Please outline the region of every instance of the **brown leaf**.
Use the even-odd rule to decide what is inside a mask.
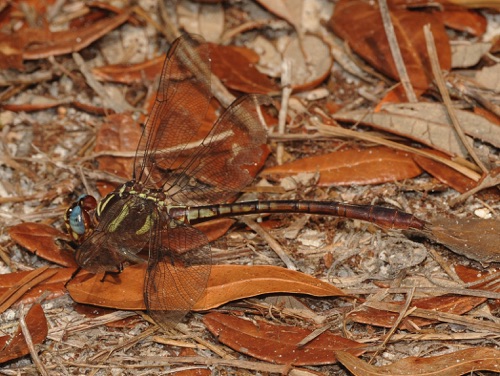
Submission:
[[[74,268],[49,268],[45,267],[30,271],[26,271],[11,273],[0,275],[0,304],[1,302],[0,312],[10,307],[14,302],[27,304],[32,303],[44,293],[48,292],[50,293],[45,299],[53,299],[63,295],[66,293],[65,283],[71,278],[76,269]]]
[[[481,297],[461,296],[439,296],[435,297],[412,300],[411,306],[416,308],[432,310],[438,312],[445,312],[460,315],[465,313],[483,303],[486,299]],[[387,311],[365,306],[362,309],[354,311],[348,315],[349,319],[359,323],[363,323],[375,326],[387,327],[388,328],[392,327],[399,316],[393,312]],[[420,327],[431,325],[437,321],[418,317],[406,317],[401,322],[398,328],[405,330],[414,330],[415,326],[411,324],[413,323]],[[403,307],[405,302],[397,301],[395,302],[389,302],[393,305]]]
[[[330,52],[329,46],[321,39],[313,35],[305,35],[300,37],[297,35],[291,39],[284,52],[284,59],[291,61],[291,84],[295,92],[300,91],[310,90],[317,86],[328,77],[333,63],[333,59]]]
[[[50,226],[39,223],[31,223],[23,223],[10,227],[8,231],[11,237],[16,243],[42,258],[62,266],[69,267],[77,267],[73,253],[58,246],[58,240],[70,241],[69,236]]]
[[[500,262],[500,221],[493,219],[465,218],[451,218],[440,217],[432,220],[423,235],[435,241],[444,245],[452,251],[482,263]]]
[[[469,33],[477,37],[482,36],[486,31],[487,25],[487,21],[483,14],[470,10],[462,9],[457,9],[455,10],[445,10],[442,12],[437,12],[436,14],[447,27],[455,29],[461,31]]]
[[[27,60],[40,59],[64,54],[81,50],[112,30],[116,28],[128,20],[130,16],[130,11],[125,11],[115,16],[100,20],[89,26],[79,29],[73,29],[64,31],[52,32],[46,30],[32,29],[22,30],[11,35],[9,34],[0,33],[0,68],[13,68],[22,69],[22,59]]]
[[[382,375],[414,375],[437,376],[456,376],[484,371],[499,372],[499,367],[500,351],[492,348],[476,347],[443,355],[425,358],[419,357],[409,357],[395,362],[389,365],[377,367],[369,364],[344,351],[338,351],[336,354],[339,361],[350,371],[355,375],[371,376]]]
[[[152,82],[160,75],[165,58],[165,56],[159,56],[151,60],[136,64],[116,64],[93,68],[92,71],[96,78],[103,81],[112,82],[116,82],[125,84],[142,83],[146,80]]]
[[[264,294],[277,293],[287,293],[306,294],[316,296],[346,296],[343,292],[332,285],[305,274],[273,266],[213,265],[207,287],[203,295],[193,308],[193,310],[202,311],[211,309],[232,301]],[[77,276],[68,284],[67,289],[74,300],[81,303],[126,310],[145,310],[143,291],[144,289],[145,264],[128,267],[120,275],[108,276],[102,282],[102,275],[87,275],[83,277]],[[167,268],[173,267],[167,264]],[[167,289],[172,286],[165,286]]]
[[[336,362],[335,351],[343,350],[355,355],[363,354],[365,345],[328,332],[325,332],[303,346],[297,345],[306,337],[311,334],[311,330],[288,326],[270,325],[260,320],[256,323],[229,315],[213,312],[206,315],[203,320],[210,332],[217,337],[219,341],[239,352],[263,360],[279,364],[302,365],[317,365],[332,364]]]
[[[420,175],[422,171],[408,153],[401,152],[385,147],[372,147],[374,148],[342,150],[319,156],[305,158],[281,165],[265,169],[261,175],[289,176],[304,172],[320,173],[318,185],[324,186],[337,185],[366,184],[377,184],[407,179]]]
[[[276,83],[258,71],[255,67],[255,63],[258,62],[258,55],[253,51],[244,47],[230,46],[226,46],[210,43],[209,46],[211,54],[212,72],[230,89],[239,91],[245,93],[258,93],[265,94],[278,91],[279,87]],[[131,65],[111,65],[94,69],[93,71],[99,79],[107,81],[126,83],[141,83],[146,79],[153,82],[161,72],[165,57],[161,56],[143,63]]]
[[[359,110],[334,114],[333,118],[338,121],[346,121],[355,123],[360,122],[381,130],[409,138],[451,156],[456,155],[467,158],[467,151],[451,126],[448,114],[443,104],[439,103],[421,103],[385,105],[382,112],[376,113],[369,113],[365,110]],[[500,127],[484,118],[471,112],[457,109],[455,111],[462,128],[467,135],[500,147]]]
[[[396,80],[399,78],[389,46],[379,10],[376,3],[362,0],[341,0],[336,4],[333,15],[329,22],[330,26],[336,34],[349,43],[350,47],[377,70]],[[435,39],[436,47],[439,52],[440,62],[442,70],[449,70],[451,66],[451,52],[448,38],[444,26],[433,14],[425,12],[409,11],[405,9],[391,9],[390,12],[399,46],[412,84],[414,88],[423,90],[427,89],[433,78],[426,47],[425,38],[423,32],[423,25],[430,24]]]
[[[443,164],[419,155],[414,155],[413,158],[418,165],[429,174],[433,176],[443,183],[451,187],[461,193],[468,191],[476,186],[476,182],[453,169]],[[428,149],[427,152],[438,155],[443,158],[448,158],[444,153]]]
[[[212,60],[212,71],[229,89],[236,90],[245,93],[267,94],[271,92],[279,91],[279,86],[273,81],[256,69],[254,65],[258,60],[258,56],[253,51],[243,47],[229,46],[225,46],[209,43]]]
[[[0,363],[2,363],[29,354],[29,350],[27,346],[25,338],[19,326],[13,337],[6,336],[0,337],[0,345],[3,343],[8,345],[0,347]],[[33,344],[39,344],[43,342],[48,333],[48,328],[46,319],[42,308],[40,304],[36,304],[31,307],[26,316],[25,319]]]

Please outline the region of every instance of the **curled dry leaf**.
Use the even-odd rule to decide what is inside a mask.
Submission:
[[[483,263],[500,262],[500,221],[493,219],[465,218],[454,218],[454,219],[439,217],[430,221],[430,224],[423,234],[432,240],[444,245],[454,252]]]
[[[409,357],[395,362],[389,365],[377,367],[357,358],[348,352],[342,351],[335,352],[339,362],[343,364],[354,375],[369,375],[373,376],[382,375],[421,375],[429,376],[433,375],[446,376],[456,376],[474,373],[480,371],[485,371],[500,372],[500,351],[492,348],[476,347],[443,355],[425,358],[421,357]]]
[[[195,305],[192,310],[202,311],[211,309],[235,300],[251,297],[263,294],[280,293],[289,293],[304,294],[316,296],[345,296],[345,293],[331,285],[305,274],[273,266],[213,265],[207,287],[203,295]],[[67,289],[74,300],[81,303],[126,310],[145,310],[143,293],[144,289],[144,278],[146,270],[146,265],[142,264],[125,268],[123,272],[115,276],[107,276],[102,282],[102,275],[93,275],[77,276],[68,284]],[[165,285],[165,290],[172,287]],[[168,263],[167,269],[173,267]]]
[[[29,350],[24,336],[20,327],[19,326],[16,332],[13,336],[6,336],[0,337],[0,363],[2,363],[29,354]],[[42,308],[39,304],[34,304],[27,313],[25,319],[33,344],[39,344],[44,341],[48,333],[47,321]]]
[[[65,234],[50,226],[38,223],[22,223],[17,225],[10,227],[8,231],[10,236],[15,242],[29,251],[47,260],[66,267],[76,267],[73,253],[66,249],[62,249],[57,240],[70,241],[69,235]]]
[[[328,23],[334,32],[347,42],[352,49],[376,69],[395,80],[399,80],[399,78],[383,25],[381,15],[376,3],[363,0],[341,0],[336,4],[333,16]],[[432,81],[431,71],[423,30],[424,25],[430,24],[439,55],[441,68],[449,71],[451,64],[451,54],[448,36],[442,23],[433,13],[410,11],[403,9],[389,9],[401,53],[413,87],[418,90],[426,90]]]
[[[308,172],[320,174],[318,185],[323,186],[361,184],[380,184],[386,182],[392,182],[412,178],[421,174],[422,170],[414,161],[411,155],[385,147],[372,147],[374,148],[341,150],[323,155],[305,158],[281,165],[265,169],[261,174],[265,176],[289,176]]]
[[[329,47],[324,41],[317,37],[312,35],[306,35],[302,37],[294,36],[285,49],[283,59],[291,61],[291,84],[295,91],[309,90],[319,85],[329,74],[333,63],[333,59]]]
[[[335,351],[343,350],[355,356],[364,353],[365,345],[328,332],[323,333],[303,346],[297,345],[313,332],[311,330],[295,327],[279,325],[273,325],[260,321],[256,322],[214,312],[206,315],[203,320],[210,332],[217,337],[219,341],[239,352],[263,360],[279,364],[300,365],[317,365],[332,364],[336,362]]]
[[[90,26],[86,25],[81,28],[72,29],[64,31],[52,32],[46,29],[27,29],[19,31],[14,34],[8,34],[0,33],[0,68],[10,68],[23,69],[22,60],[27,60],[40,59],[69,53],[81,50],[127,21],[131,13],[129,10],[116,15],[96,22]]]

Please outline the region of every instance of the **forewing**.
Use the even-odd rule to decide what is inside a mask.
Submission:
[[[208,47],[200,36],[185,35],[175,40],[168,53],[162,72],[156,100],[138,145],[134,167],[134,177],[151,186],[161,186],[164,181],[164,175],[159,171],[168,169],[177,164],[179,156],[196,134],[206,114],[211,97],[210,82],[211,78],[209,53]]]
[[[164,328],[170,328],[179,322],[200,298],[206,288],[211,268],[211,255],[207,237],[200,231],[188,225],[179,225],[173,228],[164,228],[159,234],[151,246],[148,266],[145,283],[144,299],[149,313],[154,320]]]
[[[241,97],[231,104],[214,125],[199,147],[190,151],[190,156],[172,175],[165,190],[174,202],[198,204],[222,203],[230,200],[254,180],[253,172],[257,164],[261,161],[264,148],[267,141],[267,132],[259,118],[259,105],[270,104],[270,98],[262,95],[247,95]]]

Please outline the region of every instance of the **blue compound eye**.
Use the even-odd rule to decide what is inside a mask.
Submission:
[[[87,195],[81,195],[76,202],[71,205],[67,210],[65,216],[66,227],[69,233],[74,240],[80,243],[82,242],[93,232],[95,224],[92,218],[94,214],[97,203],[94,197]]]
[[[75,207],[69,209],[68,212],[68,217],[69,225],[74,233],[81,235],[85,234],[86,228],[85,221],[82,214],[82,209],[80,206],[76,205]]]

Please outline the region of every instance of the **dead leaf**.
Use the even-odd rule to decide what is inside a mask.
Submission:
[[[214,44],[209,44],[212,61],[212,71],[222,82],[227,88],[245,93],[254,93],[267,94],[271,92],[279,91],[279,86],[256,69],[255,64],[258,60],[258,55],[253,51],[243,47],[229,46],[225,46]]]
[[[233,301],[263,294],[280,293],[287,293],[304,294],[316,296],[346,296],[343,292],[332,285],[321,281],[309,275],[274,266],[213,265],[206,290],[192,309],[198,311],[208,310]],[[118,275],[108,276],[102,282],[102,275],[87,275],[83,277],[77,276],[68,284],[67,288],[71,296],[76,302],[126,310],[145,310],[143,290],[146,265],[142,264],[125,268],[123,272]],[[173,267],[168,264],[166,268]]]
[[[358,355],[363,354],[365,345],[328,332],[323,333],[303,346],[297,345],[313,332],[310,330],[296,327],[279,325],[272,325],[262,321],[255,322],[220,313],[212,312],[204,316],[203,321],[211,333],[216,336],[219,341],[239,352],[263,360],[279,364],[300,365],[320,365],[336,363],[335,351],[344,350],[351,354]]]
[[[32,303],[44,293],[49,293],[46,299],[54,299],[66,293],[65,285],[77,268],[50,268],[46,267],[33,270],[34,271],[26,271],[10,273],[0,275],[0,304],[1,302],[0,313],[12,306],[13,303],[21,303],[28,304]]]
[[[19,224],[11,227],[8,230],[10,236],[16,243],[42,258],[62,266],[69,267],[77,267],[73,253],[58,246],[58,240],[62,240],[66,242],[70,242],[70,236],[50,226],[39,223],[32,223],[28,222]]]
[[[7,336],[0,337],[0,363],[3,363],[7,361],[21,357],[30,353],[27,346],[25,338],[19,326],[13,337]],[[29,331],[31,335],[33,344],[39,344],[44,341],[48,333],[48,328],[46,319],[42,308],[40,304],[34,304],[27,313],[25,320]]]
[[[338,121],[360,122],[381,130],[409,138],[452,156],[456,155],[466,158],[468,154],[451,125],[444,105],[439,103],[422,103],[409,104],[392,104],[383,106],[383,112],[378,113],[359,110],[335,114],[331,117]],[[464,132],[468,135],[500,148],[500,127],[484,118],[471,112],[456,109],[455,111]]]
[[[40,59],[69,53],[81,50],[119,26],[129,19],[131,12],[127,10],[115,16],[100,20],[89,26],[86,26],[81,29],[73,29],[64,31],[52,32],[45,30],[32,29],[22,30],[13,34],[0,33],[0,68],[12,68],[23,69],[22,60],[27,60]]]
[[[333,15],[328,24],[334,32],[347,42],[351,48],[377,70],[394,79],[399,81],[399,77],[395,66],[382,22],[380,11],[374,2],[359,0],[341,0],[336,4]],[[430,23],[440,60],[441,69],[449,70],[451,66],[451,54],[448,36],[442,22],[433,14],[426,12],[409,11],[405,9],[389,9],[401,53],[412,84],[415,89],[426,90],[429,86],[433,79],[423,31],[423,26]]]
[[[187,32],[203,36],[204,39],[211,42],[215,42],[219,41],[224,31],[225,23],[225,15],[223,6],[219,3],[207,3],[199,2],[199,3],[183,0],[176,3],[177,17],[179,25]]]
[[[309,157],[265,169],[261,174],[265,176],[291,176],[307,172],[320,174],[318,185],[323,186],[361,184],[380,184],[386,182],[392,182],[412,178],[419,175],[423,172],[414,161],[411,155],[385,147],[372,147],[374,148],[342,150],[319,156]]]
[[[413,158],[418,165],[429,174],[433,176],[443,183],[451,187],[461,193],[468,191],[477,186],[476,182],[453,169],[443,164],[419,155],[414,155]],[[443,158],[447,158],[446,154],[433,150],[427,150],[429,153],[438,155]]]
[[[491,49],[492,43],[490,42],[481,42],[478,41],[474,42],[457,42],[451,44],[452,54],[452,68],[467,68],[476,65],[486,53]]]
[[[295,92],[309,90],[319,85],[330,73],[333,61],[328,45],[319,38],[312,35],[306,35],[301,38],[298,35],[291,39],[284,52],[283,59],[291,62],[291,84]]]
[[[344,351],[335,352],[339,362],[343,364],[347,369],[355,375],[371,376],[382,375],[397,375],[456,376],[481,371],[486,371],[499,372],[500,365],[499,361],[500,357],[500,351],[492,348],[476,347],[443,355],[431,357],[409,357],[395,362],[389,365],[377,367],[369,364]]]
[[[416,299],[412,301],[411,306],[421,309],[454,314],[459,315],[463,314],[483,303],[486,299],[481,297],[461,296],[453,296],[440,296],[428,298]],[[388,328],[392,327],[398,318],[398,314],[393,312],[381,309],[377,309],[373,307],[363,306],[363,307],[348,314],[348,318],[353,321],[374,326],[379,326]],[[420,327],[431,325],[437,321],[418,317],[406,317],[401,322],[398,328],[405,330],[415,330],[414,324]],[[393,306],[404,307],[404,302],[399,301],[387,302]]]
[[[422,234],[432,240],[444,245],[454,252],[480,262],[483,263],[500,262],[500,221],[493,219],[465,218],[450,218],[440,217],[431,220],[427,230]]]

